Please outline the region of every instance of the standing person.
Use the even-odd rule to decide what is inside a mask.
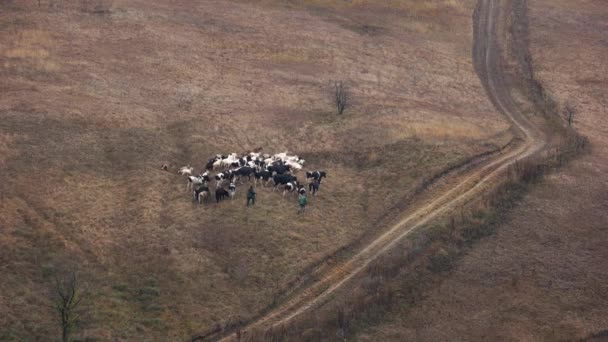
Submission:
[[[247,193],[247,202],[246,206],[248,207],[250,204],[255,205],[255,201],[256,193],[253,186],[250,186],[250,187]]]
[[[299,197],[298,202],[299,200],[299,209],[298,214],[303,213],[307,204],[307,196],[304,194],[300,194]]]

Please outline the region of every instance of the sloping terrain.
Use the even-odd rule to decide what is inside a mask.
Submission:
[[[525,113],[529,109],[519,104],[511,91],[512,83],[508,82],[510,75],[503,70],[504,60],[501,48],[507,44],[503,41],[507,31],[504,25],[512,6],[500,1],[484,0],[478,2],[473,19],[474,36],[473,49],[473,62],[488,95],[498,110],[510,120],[514,130],[518,132],[524,143],[463,175],[461,179],[436,192],[430,197],[429,202],[415,210],[408,210],[406,216],[383,234],[363,247],[360,251],[335,265],[325,272],[321,272],[311,284],[280,305],[222,340],[240,340],[243,336],[249,340],[267,339],[273,333],[272,340],[300,336],[300,332],[294,329],[294,322],[304,313],[315,316],[311,311],[328,301],[328,297],[332,295],[359,273],[366,269],[372,261],[395,246],[405,237],[419,227],[477,197],[500,177],[505,178],[508,167],[523,159],[537,155],[545,147],[549,137],[544,133],[544,129],[536,127]],[[309,317],[306,321],[315,321]],[[326,333],[322,338],[329,338]],[[273,328],[279,332],[272,332]],[[299,327],[295,329],[306,329]]]
[[[476,155],[493,150],[511,140],[508,123],[490,104],[472,67],[470,52],[470,14],[474,2],[434,1],[422,6],[416,2],[358,2],[350,6],[312,2],[293,6],[274,2],[114,1],[20,3],[14,0],[0,4],[0,167],[0,263],[4,276],[0,280],[0,340],[42,340],[57,333],[56,319],[50,307],[50,285],[54,277],[75,268],[90,288],[85,319],[79,329],[79,337],[102,340],[180,340],[231,320],[253,317],[311,265],[366,236],[375,236],[386,227],[379,224],[425,180]],[[198,169],[209,156],[219,152],[240,152],[259,147],[269,152],[289,150],[306,158],[308,167],[328,170],[329,176],[306,216],[296,217],[294,201],[261,189],[255,209],[243,209],[243,190],[235,203],[193,205],[180,176],[158,170],[161,163],[168,162],[174,167],[192,163]],[[345,80],[352,92],[353,106],[342,116],[334,115],[331,100],[331,80]]]
[[[608,46],[605,35],[608,10],[602,1],[579,2],[534,0],[528,1],[530,22],[530,44],[535,75],[560,103],[568,103],[577,110],[574,127],[588,137],[592,147],[589,152],[543,179],[508,216],[507,222],[497,228],[497,233],[479,243],[448,272],[438,286],[426,290],[421,300],[386,315],[386,322],[359,334],[358,341],[392,340],[441,341],[449,340],[548,341],[576,341],[600,334],[608,328],[608,306],[606,270],[608,266],[605,245],[608,238],[608,133],[606,77]]]

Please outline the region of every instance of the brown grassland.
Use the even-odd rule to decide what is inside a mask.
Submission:
[[[605,245],[608,238],[608,110],[607,71],[608,41],[606,40],[608,9],[603,1],[576,2],[557,0],[529,0],[530,49],[536,76],[553,98],[576,108],[575,128],[589,139],[591,149],[567,165],[559,168],[544,178],[530,190],[516,206],[498,219],[492,229],[497,232],[478,243],[463,256],[425,282],[426,288],[414,285],[407,276],[394,286],[402,288],[401,299],[388,310],[359,327],[352,340],[367,341],[389,340],[442,341],[450,340],[471,341],[604,341],[608,338],[608,281],[605,271],[608,267]],[[407,287],[417,289],[415,294],[405,294]]]
[[[471,63],[471,16],[474,0],[394,1],[352,1],[348,6],[336,1],[95,1],[3,1],[0,8],[0,188],[0,340],[45,340],[59,335],[49,293],[53,277],[75,268],[88,286],[85,316],[76,336],[82,340],[185,340],[195,333],[252,316],[266,307],[311,265],[361,239],[379,232],[385,219],[421,182],[465,160],[504,145],[511,137],[508,124],[487,99]],[[329,176],[305,216],[296,216],[295,201],[261,188],[256,208],[244,209],[243,184],[234,203],[192,205],[183,177],[159,170],[160,163],[169,162],[173,168],[190,163],[198,169],[214,153],[243,152],[259,147],[270,153],[288,150],[306,158],[307,168],[328,170]],[[353,105],[342,117],[335,114],[331,101],[331,80],[345,80],[352,94]]]

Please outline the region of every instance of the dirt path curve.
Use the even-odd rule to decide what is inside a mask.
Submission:
[[[513,124],[513,128],[523,140],[522,144],[486,163],[479,166],[463,176],[451,189],[437,195],[428,202],[409,214],[347,260],[328,270],[315,281],[272,310],[240,330],[242,334],[253,329],[263,329],[285,324],[304,312],[324,303],[338,290],[379,256],[392,248],[401,240],[417,228],[463,204],[492,185],[492,180],[504,174],[505,169],[512,164],[542,150],[545,145],[544,137],[522,113],[520,108],[512,97],[501,66],[500,49],[499,21],[508,9],[507,0],[479,0],[473,19],[474,40],[473,45],[473,59],[476,70],[492,102]],[[236,333],[222,337],[221,341],[237,341]]]

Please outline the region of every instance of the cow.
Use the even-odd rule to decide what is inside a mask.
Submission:
[[[189,166],[185,166],[181,167],[178,171],[178,174],[183,175],[188,175],[188,176],[192,175],[192,173],[194,169],[195,168],[191,167],[188,165]]]
[[[259,159],[255,159],[253,162],[255,166],[256,166],[260,168],[265,168],[266,163],[263,160]]]
[[[216,203],[218,203],[222,200],[226,198],[229,198],[230,196],[228,192],[226,189],[219,187],[221,188],[217,188],[215,192]]]
[[[290,182],[297,182],[297,177],[290,175],[274,175],[273,178],[274,186],[273,191],[275,190],[277,186],[282,185],[284,185]]]
[[[291,181],[293,182],[289,182],[284,185],[284,190],[282,195],[283,197],[289,192],[295,192],[299,187],[299,185],[297,181]]]
[[[263,186],[265,186],[270,182],[272,175],[273,174],[269,171],[265,170],[262,170],[258,171],[254,171],[254,184],[256,187],[258,181],[259,179]]]
[[[230,180],[231,182],[234,178],[234,174],[233,172],[229,170],[230,171],[223,172],[216,174],[215,178],[216,180],[216,188],[220,187],[221,183],[225,180]]]
[[[238,163],[238,159],[235,153],[233,153],[220,160],[220,167],[225,168],[231,167],[233,164],[234,163]]]
[[[210,176],[209,171],[205,171],[201,176],[201,178],[202,178],[204,182],[209,182],[210,180]]]
[[[291,161],[289,160],[285,162],[285,166],[289,167],[291,169],[298,170],[302,169],[302,165],[295,161]]]
[[[236,192],[236,184],[231,182],[229,185],[228,190],[229,195],[232,201],[234,199]]]
[[[209,190],[208,186],[204,185],[202,185],[194,188],[193,193],[194,200],[199,202],[199,204],[201,204],[203,199],[204,200],[208,199],[209,195]]]
[[[281,164],[276,164],[268,167],[267,169],[272,173],[275,173],[279,175],[282,175],[290,171],[291,170],[291,166],[280,163]]]
[[[210,159],[205,165],[205,170],[213,170],[215,161],[217,160],[214,159]]]
[[[305,195],[306,194],[306,190],[304,185],[302,184],[298,184],[297,187],[298,187],[297,189],[297,193],[301,195]]]
[[[248,166],[243,166],[233,171],[234,175],[240,180],[241,177],[248,177],[248,180],[251,180],[251,175],[254,174],[254,169]]]
[[[248,156],[252,158],[253,160],[257,159],[261,157],[261,154],[258,150],[257,152],[253,151],[255,152],[250,152]]]
[[[217,159],[213,164],[212,169],[215,170],[222,169],[223,165],[222,162],[224,161],[221,159]]]
[[[187,179],[188,179],[187,184],[187,191],[191,189],[195,186],[204,184],[205,182],[203,175],[198,175],[200,176],[188,176]]]
[[[319,190],[320,184],[318,180],[314,180],[307,186],[309,186],[309,190],[314,196]]]
[[[307,171],[306,174],[306,178],[307,180],[312,178],[314,180],[318,180],[320,184],[322,180],[322,179],[326,177],[327,175],[328,174],[324,171],[320,171],[316,170],[318,171]]]
[[[207,170],[211,170],[216,169],[220,166],[221,159],[221,155],[217,155],[209,159],[205,166],[206,171]]]
[[[265,158],[261,161],[265,162],[263,163],[270,166],[271,165],[275,162],[275,159],[274,159],[270,157],[266,158]]]

